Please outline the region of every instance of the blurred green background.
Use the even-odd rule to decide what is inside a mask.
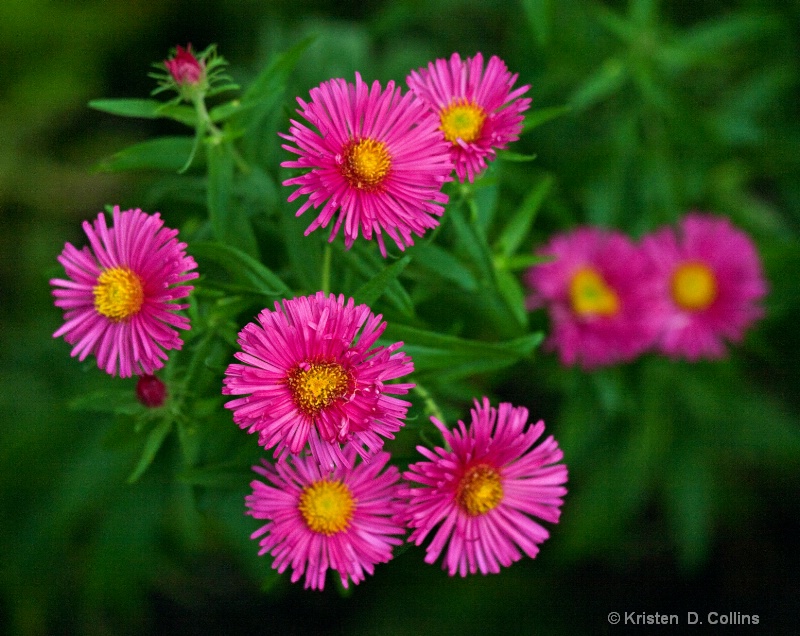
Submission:
[[[2,214],[0,277],[0,403],[0,632],[11,634],[240,633],[355,634],[616,633],[605,617],[610,611],[678,614],[684,625],[687,611],[758,614],[764,633],[796,633],[800,561],[796,545],[800,515],[799,334],[800,214],[800,3],[795,0],[742,0],[593,2],[578,0],[398,0],[368,2],[138,0],[133,2],[9,0],[0,4],[0,210]],[[60,272],[55,259],[66,241],[83,244],[80,222],[109,204],[160,210],[170,178],[146,173],[103,174],[92,166],[130,143],[177,131],[172,123],[118,119],[86,108],[90,98],[146,96],[154,86],[147,74],[177,44],[218,45],[235,79],[245,85],[271,57],[310,34],[318,36],[291,76],[285,106],[323,80],[360,71],[365,78],[402,81],[409,70],[452,52],[499,54],[530,88],[535,109],[570,105],[570,112],[524,135],[512,151],[538,155],[533,163],[504,163],[499,169],[499,210],[512,211],[536,179],[553,179],[529,245],[583,222],[619,228],[637,237],[695,208],[725,214],[755,239],[771,286],[765,317],[726,361],[691,365],[648,356],[631,365],[588,374],[562,368],[546,353],[491,378],[493,395],[531,408],[533,418],[544,417],[565,451],[571,479],[561,521],[537,559],[520,562],[498,576],[450,579],[439,567],[423,565],[421,549],[407,549],[346,595],[332,585],[320,594],[270,575],[270,564],[247,537],[259,524],[242,516],[247,483],[201,494],[199,511],[186,507],[187,489],[155,467],[134,486],[125,482],[140,448],[112,448],[109,417],[67,409],[70,400],[108,382],[92,364],[77,364],[65,343],[51,338],[61,319],[46,281]]]

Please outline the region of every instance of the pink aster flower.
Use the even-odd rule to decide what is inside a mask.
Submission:
[[[183,343],[175,328],[189,329],[189,319],[174,312],[188,307],[173,301],[187,297],[193,288],[185,282],[198,277],[195,260],[185,253],[186,244],[177,241],[177,230],[166,228],[158,213],[148,214],[137,208],[121,212],[118,206],[113,209],[113,227],[107,227],[104,214],[100,213],[94,223],[84,222],[83,228],[91,245],[79,250],[68,242],[57,260],[64,266],[68,279],[51,279],[56,306],[64,309],[65,324],[53,334],[74,345],[71,355],[82,361],[90,354],[95,354],[99,367],[112,375],[150,374],[162,367],[167,357],[165,350],[180,349]]]
[[[414,487],[410,484],[401,491],[408,501],[403,516],[412,532],[408,540],[418,545],[438,526],[426,552],[425,562],[433,563],[445,549],[444,565],[450,576],[480,573],[495,573],[521,559],[523,554],[533,558],[538,554],[538,546],[550,535],[532,516],[554,524],[558,522],[567,479],[567,466],[558,463],[564,455],[551,435],[534,449],[534,444],[544,431],[543,421],[528,427],[528,409],[502,402],[496,410],[485,396],[481,405],[476,399],[469,428],[460,420],[457,429],[449,430],[435,418],[430,418],[444,437],[445,446],[431,450],[418,445],[418,450],[427,460],[410,465],[403,478],[423,486]]]
[[[558,351],[562,363],[569,366],[578,363],[587,369],[633,359],[651,345],[660,327],[660,313],[654,309],[659,305],[655,287],[656,273],[648,260],[630,240],[620,233],[589,227],[584,227],[555,237],[537,254],[554,258],[548,262],[535,265],[527,272],[526,279],[533,292],[528,301],[529,310],[546,306],[551,317],[552,333],[546,345]]]
[[[677,229],[664,228],[644,239],[642,248],[659,273],[656,284],[659,292],[662,328],[656,343],[658,350],[673,358],[683,357],[690,360],[720,358],[726,354],[724,340],[740,341],[748,326],[764,314],[759,302],[765,296],[767,289],[756,250],[750,238],[732,225],[728,219],[699,213],[690,213],[682,220]]]
[[[251,539],[261,538],[259,556],[270,552],[274,558],[273,568],[282,574],[291,564],[293,584],[305,574],[304,588],[323,590],[328,568],[337,571],[346,589],[350,580],[355,585],[364,580],[366,574],[373,574],[375,564],[388,562],[392,557],[393,547],[402,543],[403,526],[394,520],[397,510],[397,483],[400,477],[397,467],[391,466],[381,473],[389,458],[389,453],[379,453],[368,462],[354,467],[355,453],[351,448],[346,454],[346,462],[334,470],[325,472],[311,457],[288,457],[274,465],[262,460],[263,466],[252,467],[269,482],[254,480],[251,484],[254,492],[246,497],[247,513],[257,519],[267,519],[268,523],[252,534]]]
[[[223,394],[245,396],[227,402],[225,406],[233,411],[235,423],[250,433],[259,432],[259,444],[268,449],[276,446],[275,457],[287,453],[299,454],[308,445],[313,456],[326,469],[345,462],[342,445],[352,445],[365,458],[382,449],[384,440],[402,427],[409,403],[391,395],[407,393],[415,384],[391,384],[387,382],[413,372],[412,359],[398,350],[403,343],[397,342],[385,347],[372,347],[387,326],[380,315],[374,315],[366,305],[355,306],[354,301],[319,292],[315,295],[276,302],[274,312],[266,309],[257,316],[258,322],[246,325],[239,335],[241,350],[234,355],[242,364],[230,364],[225,374]]]
[[[509,72],[504,62],[496,56],[492,56],[484,70],[482,53],[462,61],[458,53],[453,53],[449,61],[440,58],[417,71],[412,71],[406,80],[409,88],[423,99],[435,114],[450,146],[458,178],[463,183],[467,177],[470,182],[495,158],[497,149],[504,149],[519,138],[524,118],[522,113],[530,107],[531,99],[520,97],[531,87],[527,85],[511,90],[518,76]]]
[[[298,217],[311,206],[322,209],[306,231],[306,235],[319,227],[326,227],[338,213],[330,234],[331,242],[343,224],[346,248],[351,247],[360,232],[368,241],[375,235],[382,255],[386,256],[383,233],[391,237],[401,250],[413,243],[412,233],[421,237],[426,230],[437,225],[448,198],[441,190],[444,182],[451,180],[452,165],[448,147],[434,117],[427,113],[426,106],[411,93],[404,94],[390,81],[384,91],[376,80],[370,89],[357,72],[355,86],[342,79],[332,79],[311,90],[309,104],[298,98],[301,108],[297,111],[309,125],[291,119],[290,133],[280,135],[291,143],[282,145],[285,149],[298,155],[298,159],[281,163],[283,167],[304,170],[304,174],[286,180],[282,184],[299,186],[289,197],[290,202],[305,194],[309,196],[297,212]]]

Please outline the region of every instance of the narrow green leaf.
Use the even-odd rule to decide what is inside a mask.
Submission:
[[[90,108],[111,114],[122,116],[152,119],[158,118],[163,116],[162,109],[165,105],[165,102],[152,99],[130,98],[108,98],[104,99],[97,99],[87,102]]]
[[[91,100],[87,105],[92,108],[104,112],[120,116],[143,118],[149,119],[166,118],[172,119],[184,124],[194,127],[197,120],[196,111],[191,107],[184,104],[178,104],[150,99],[129,99],[103,99]]]
[[[89,101],[88,106],[96,110],[120,116],[155,119],[161,116],[159,109],[165,104],[157,100],[149,99],[125,99],[98,99]]]
[[[500,271],[496,272],[498,287],[501,295],[509,309],[521,327],[526,327],[528,323],[528,315],[525,306],[525,293],[517,277],[506,271]]]
[[[658,8],[659,0],[632,0],[629,5],[629,14],[631,23],[641,32],[646,29],[651,29],[657,25],[659,14]]]
[[[571,111],[571,106],[566,105],[539,109],[526,113],[522,134],[526,133],[541,125],[559,117]]]
[[[241,100],[237,99],[218,105],[209,110],[209,118],[215,123],[219,123],[242,112],[244,108],[252,107],[252,103],[248,104],[248,106],[244,106],[241,101]]]
[[[168,419],[163,419],[155,428],[151,430],[147,437],[142,454],[134,470],[128,478],[127,483],[135,483],[144,473],[153,461],[158,451],[172,428],[172,421]]]
[[[493,279],[493,259],[488,245],[484,236],[477,231],[476,224],[468,223],[463,214],[463,209],[454,206],[449,212],[449,217],[457,233],[460,246],[464,248],[470,259],[479,270],[481,279],[490,283]]]
[[[315,38],[309,37],[302,40],[288,50],[274,58],[254,80],[250,85],[242,98],[241,119],[237,121],[239,127],[245,130],[243,142],[244,150],[248,157],[255,157],[276,143],[275,127],[265,125],[282,104],[287,78],[296,65],[301,55]]]
[[[606,98],[621,88],[626,78],[626,68],[621,60],[614,58],[608,58],[597,71],[588,78],[573,94],[569,102],[570,106],[576,110],[582,110]]]
[[[208,146],[208,181],[207,200],[211,223],[216,238],[223,243],[236,247],[254,257],[258,257],[258,248],[252,227],[244,209],[238,205],[233,196],[234,165],[233,148],[229,143],[223,142]]]
[[[128,414],[136,412],[141,409],[141,405],[137,402],[133,388],[127,390],[123,389],[108,389],[100,390],[90,393],[81,395],[73,399],[69,403],[69,408],[74,410],[104,413],[113,413]]]
[[[176,172],[184,166],[187,159],[191,154],[194,142],[193,137],[163,137],[139,143],[122,150],[103,160],[95,166],[96,170],[103,172],[117,172],[143,169]]]
[[[551,30],[552,16],[552,4],[551,0],[523,0],[522,5],[532,32],[539,46],[543,46],[547,44]]]
[[[662,51],[664,61],[685,68],[714,56],[721,55],[724,49],[739,45],[744,41],[763,37],[776,27],[776,20],[770,16],[760,15],[737,14],[723,19],[715,19],[698,25],[678,36]]]
[[[496,266],[499,271],[513,271],[522,269],[526,269],[534,265],[551,261],[553,257],[547,256],[541,256],[533,254],[517,254],[507,258],[496,258]]]
[[[621,16],[616,12],[601,4],[594,6],[592,11],[597,20],[597,22],[615,36],[624,42],[632,42],[640,33],[636,25],[629,20]]]
[[[515,162],[527,162],[534,161],[537,156],[536,154],[528,155],[523,154],[509,151],[499,151],[497,154],[497,158],[504,161]]]
[[[272,91],[286,80],[296,65],[301,55],[316,38],[313,35],[305,38],[286,51],[276,56],[251,83],[243,97],[243,103],[259,103],[266,99],[273,97]]]
[[[542,177],[527,194],[520,207],[505,226],[496,243],[496,251],[506,258],[511,257],[517,250],[524,239],[529,233],[537,213],[554,183],[554,178],[549,174]]]
[[[412,248],[416,265],[424,267],[427,271],[454,283],[464,290],[471,292],[478,288],[478,283],[471,271],[466,267],[454,256],[448,251],[432,243],[420,243]]]
[[[356,291],[353,295],[354,300],[358,303],[370,305],[386,292],[391,282],[396,280],[402,272],[411,261],[411,257],[406,255],[388,267],[384,269],[376,276],[370,279]]]
[[[246,253],[230,245],[214,242],[194,242],[189,247],[189,253],[201,259],[206,258],[219,264],[236,280],[243,284],[247,285],[250,291],[272,297],[278,297],[292,295],[286,284],[266,266]]]
[[[300,288],[305,288],[309,290],[318,289],[320,281],[320,273],[322,269],[322,257],[324,250],[322,246],[324,239],[319,233],[314,233],[309,236],[303,235],[309,220],[296,216],[284,199],[279,204],[279,220],[281,235],[288,259],[288,264],[294,275],[294,279]]]
[[[361,246],[357,244],[352,249],[339,252],[338,257],[362,277],[371,278],[378,276],[385,267],[384,259],[376,254],[372,246]],[[387,301],[389,302],[405,315],[410,317],[414,315],[414,304],[406,290],[395,276],[387,282]]]
[[[510,365],[520,359],[530,356],[543,339],[543,334],[537,333],[529,334],[517,339],[496,343],[485,342],[466,339],[390,322],[385,332],[385,338],[404,341],[404,351],[414,359],[415,372],[424,375],[434,374],[437,379],[462,377],[477,373],[500,369]]]

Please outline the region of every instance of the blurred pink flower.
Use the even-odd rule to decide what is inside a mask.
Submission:
[[[257,519],[267,519],[268,523],[252,534],[251,539],[260,539],[259,555],[270,553],[274,556],[273,568],[282,574],[291,564],[293,584],[305,574],[304,588],[323,590],[328,567],[338,573],[345,589],[351,580],[356,585],[373,572],[375,564],[388,562],[392,557],[393,547],[402,543],[403,525],[393,520],[397,512],[397,483],[400,477],[397,467],[391,466],[381,473],[389,458],[389,453],[379,453],[366,462],[354,467],[356,452],[348,448],[345,462],[333,471],[322,470],[312,457],[287,457],[273,465],[263,460],[262,465],[252,467],[269,482],[251,481],[253,492],[246,497],[247,513]]]
[[[638,248],[621,233],[583,226],[569,233],[556,236],[536,254],[552,257],[551,261],[535,265],[527,272],[526,279],[533,292],[528,301],[529,310],[545,306],[551,318],[552,331],[546,345],[558,351],[562,363],[566,365],[580,364],[585,369],[631,360],[648,348],[658,333],[661,317],[658,311],[658,295],[655,288],[656,272]]]
[[[492,56],[484,71],[482,53],[462,61],[458,53],[453,53],[449,61],[440,58],[417,71],[412,71],[406,80],[410,89],[426,102],[437,118],[450,147],[458,179],[463,183],[467,177],[470,182],[495,158],[497,149],[504,149],[519,138],[524,119],[523,112],[529,108],[532,99],[520,97],[531,87],[526,85],[511,90],[518,76],[509,72],[504,62],[496,56]]]
[[[746,234],[732,226],[727,218],[691,212],[682,220],[677,229],[663,228],[644,239],[642,249],[658,272],[656,287],[660,298],[661,330],[656,342],[657,349],[670,357],[692,360],[721,358],[726,352],[724,340],[740,341],[748,326],[764,314],[759,302],[768,292],[754,244]]]
[[[350,248],[360,233],[368,240],[375,236],[382,255],[387,256],[382,233],[388,234],[401,250],[413,243],[412,233],[421,237],[427,229],[438,225],[437,216],[441,216],[448,198],[441,190],[444,182],[451,180],[452,165],[450,161],[448,144],[444,141],[435,118],[427,113],[424,104],[411,93],[404,94],[390,81],[384,91],[376,80],[370,89],[357,72],[355,86],[342,79],[332,79],[310,90],[311,103],[298,99],[301,108],[297,111],[309,125],[291,119],[289,134],[280,135],[291,143],[282,147],[297,155],[298,159],[282,162],[282,167],[304,170],[304,174],[287,179],[283,185],[299,187],[288,197],[290,202],[302,196],[309,195],[297,212],[298,217],[310,207],[322,209],[306,231],[306,235],[319,227],[327,227],[334,215],[339,214],[329,234],[331,242],[343,224],[346,248]]]
[[[164,350],[180,349],[183,343],[175,328],[189,329],[189,319],[174,312],[189,306],[173,302],[189,295],[193,287],[184,283],[198,276],[194,259],[185,253],[186,244],[177,242],[177,230],[166,228],[158,213],[150,215],[136,208],[122,212],[117,205],[113,211],[113,227],[108,229],[104,214],[100,213],[94,223],[84,222],[83,227],[91,246],[78,250],[68,242],[58,260],[64,266],[68,279],[51,279],[56,306],[64,309],[64,325],[54,333],[54,337],[63,336],[68,343],[75,345],[71,355],[83,360],[90,354],[94,354],[100,368],[112,375],[150,374],[162,367],[167,356]]]
[[[401,516],[412,531],[408,541],[419,545],[438,526],[426,552],[425,563],[433,563],[445,549],[444,566],[450,576],[480,573],[495,573],[521,559],[524,554],[532,558],[538,554],[538,545],[549,537],[549,532],[530,517],[536,517],[552,523],[558,523],[567,479],[567,466],[558,463],[564,455],[551,435],[534,448],[545,427],[542,421],[528,427],[528,409],[502,402],[496,410],[485,396],[481,405],[476,399],[468,429],[461,420],[457,429],[449,430],[435,418],[430,419],[444,436],[444,446],[431,450],[418,445],[418,451],[428,460],[411,464],[403,475],[405,479],[423,485],[415,488],[411,483],[400,490],[408,502]]]
[[[171,58],[164,61],[166,67],[175,83],[179,86],[193,85],[197,85],[201,84],[205,73],[205,65],[195,57],[191,50],[190,43],[185,50],[182,46],[177,46],[175,55]]]
[[[319,292],[315,295],[276,302],[274,311],[265,309],[257,317],[259,323],[248,323],[239,334],[240,351],[234,355],[242,364],[230,364],[225,373],[223,395],[245,395],[224,405],[233,411],[235,422],[242,428],[259,434],[259,443],[266,449],[276,447],[275,456],[300,453],[309,445],[311,454],[326,470],[344,462],[342,445],[352,445],[365,459],[382,449],[385,438],[391,438],[403,425],[409,403],[390,395],[407,393],[415,384],[391,384],[387,382],[413,372],[412,359],[398,350],[403,343],[397,342],[385,347],[372,347],[387,326],[380,315],[375,316],[365,304],[355,306],[354,301]]]

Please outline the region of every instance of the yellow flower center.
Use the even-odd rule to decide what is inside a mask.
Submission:
[[[472,516],[477,516],[485,513],[495,508],[503,500],[503,490],[499,474],[492,466],[480,464],[469,468],[461,479],[457,489],[456,499],[461,508]]]
[[[678,267],[672,276],[671,287],[673,299],[678,306],[689,311],[700,311],[709,307],[717,297],[717,282],[714,272],[705,264],[698,262],[686,262]]]
[[[580,269],[573,275],[569,289],[571,304],[574,312],[582,317],[598,316],[611,317],[619,312],[619,298],[613,289],[607,285],[602,276],[594,269],[590,267],[585,267]]]
[[[468,143],[472,142],[479,138],[487,114],[482,107],[464,98],[457,98],[440,112],[441,129],[444,133],[445,138],[453,144],[459,138]]]
[[[315,532],[326,535],[332,535],[347,529],[352,518],[355,502],[349,488],[340,481],[319,480],[313,483],[305,488],[300,497],[298,508],[308,528]]]
[[[367,138],[356,141],[352,139],[345,147],[343,151],[343,162],[341,168],[342,174],[351,186],[357,189],[371,192],[381,188],[391,168],[391,157],[384,142]]]
[[[144,291],[142,282],[138,275],[127,267],[112,267],[101,272],[93,289],[94,299],[94,305],[97,312],[115,322],[120,322],[138,313],[144,301]]]
[[[312,418],[322,410],[347,393],[352,381],[352,375],[339,364],[334,362],[321,362],[319,363],[306,363],[293,369],[288,375],[286,380],[292,395],[295,404],[300,411]]]

